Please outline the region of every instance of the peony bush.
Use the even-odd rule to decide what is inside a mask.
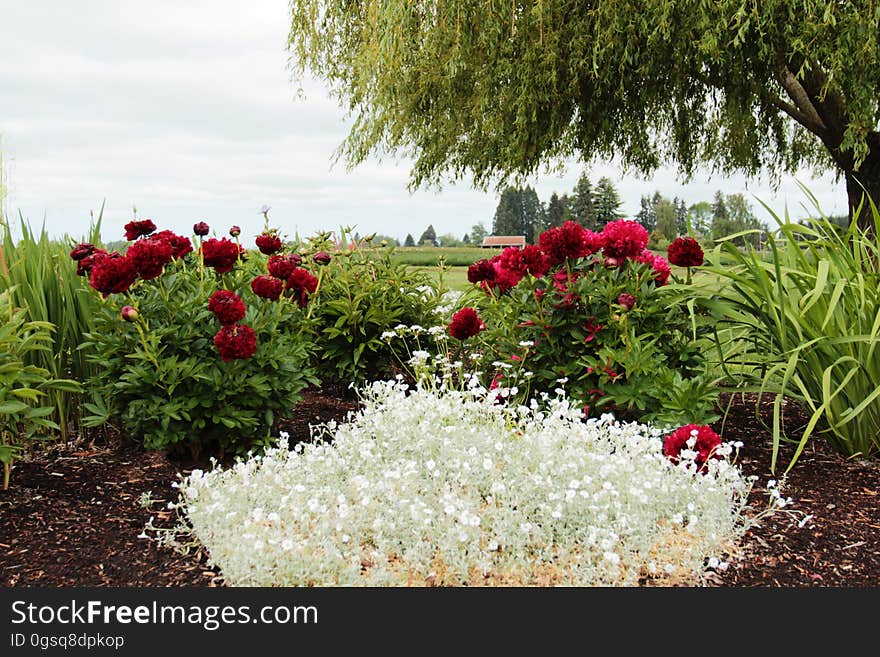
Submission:
[[[87,423],[94,426],[114,419],[149,449],[168,448],[198,457],[203,452],[221,455],[246,453],[270,444],[275,420],[295,405],[307,384],[318,382],[310,365],[313,335],[307,307],[316,288],[308,281],[315,276],[299,266],[301,258],[293,253],[282,256],[290,266],[274,270],[260,254],[245,251],[238,242],[235,227],[230,231],[234,239],[207,237],[210,228],[204,221],[194,225],[195,240],[166,231],[158,231],[150,219],[126,224],[126,238],[133,241],[124,253],[108,253],[89,244],[78,245],[71,253],[79,272],[104,299],[95,321],[95,328],[83,346],[92,362],[100,365],[99,375],[88,383],[93,398]]]
[[[516,390],[520,401],[562,386],[587,416],[596,417],[610,410],[620,419],[647,421],[675,425],[685,422],[707,423],[714,420],[718,392],[706,360],[712,326],[696,304],[689,285],[691,268],[702,263],[702,251],[694,240],[682,237],[671,244],[668,253],[676,264],[688,267],[687,282],[674,280],[668,260],[647,250],[648,234],[638,222],[622,220],[610,222],[598,234],[569,221],[540,235],[538,246],[511,247],[494,257],[470,266],[467,278],[486,293],[469,308],[463,308],[449,326],[450,335],[484,356],[481,365],[487,383]]]
[[[617,422],[609,415],[584,421],[581,408],[560,394],[524,406],[498,404],[474,376],[459,387],[428,379],[412,388],[399,380],[373,384],[363,390],[363,408],[345,424],[323,426],[316,442],[290,447],[285,443],[224,470],[194,471],[180,483],[178,509],[186,523],[177,534],[162,534],[164,542],[194,541],[205,548],[229,585],[284,586],[368,585],[629,585],[697,582],[708,568],[724,568],[723,556],[747,527],[746,502],[751,485],[727,459],[734,447],[719,442],[704,454],[700,428],[686,429],[686,440],[663,438],[659,430],[642,424]]]

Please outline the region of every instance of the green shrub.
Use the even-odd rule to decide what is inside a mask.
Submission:
[[[749,246],[743,251],[730,242],[735,236],[720,241],[711,257],[713,265],[710,269],[725,282],[715,300],[732,309],[719,323],[718,340],[725,358],[723,363],[741,376],[743,387],[775,396],[773,419],[773,469],[784,434],[783,397],[798,400],[811,415],[788,468],[792,467],[812,436],[817,433],[847,456],[868,456],[880,449],[880,275],[877,270],[880,257],[876,235],[880,234],[880,215],[874,205],[859,210],[873,213],[874,234],[858,229],[857,215],[846,230],[826,220],[814,220],[808,225],[797,225],[773,215],[780,227],[767,239],[771,258],[766,258]]]
[[[78,382],[52,378],[49,371],[30,363],[30,356],[36,351],[51,351],[51,332],[54,327],[49,322],[29,321],[25,310],[15,307],[12,298],[14,290],[4,290],[0,295],[0,385],[0,460],[3,464],[3,490],[8,489],[12,464],[26,446],[45,432],[60,429],[51,418],[54,407],[43,402],[50,391],[79,392],[80,388]]]
[[[100,373],[89,381],[93,396],[91,425],[117,418],[148,448],[188,448],[194,456],[204,451],[222,454],[242,454],[269,444],[271,428],[280,415],[294,407],[306,385],[317,382],[310,367],[311,329],[307,315],[308,293],[289,288],[276,302],[256,296],[251,284],[257,275],[265,275],[265,260],[258,252],[247,253],[247,259],[236,258],[237,243],[225,240],[205,240],[233,249],[229,273],[217,273],[222,267],[208,267],[200,252],[188,253],[166,264],[160,276],[135,282],[124,294],[111,294],[101,303],[85,348],[91,361],[100,367]],[[236,294],[244,304],[244,317],[222,318],[231,328],[225,333],[217,319],[222,311],[209,310],[210,298],[222,289]],[[221,358],[220,344],[239,349],[228,361]],[[256,344],[247,346],[250,328]],[[133,258],[131,246],[123,258]]]
[[[322,379],[346,383],[367,381],[385,377],[391,372],[394,354],[387,341],[382,339],[382,333],[397,325],[432,325],[438,298],[437,291],[428,276],[396,261],[393,249],[358,248],[335,251],[325,235],[316,238],[307,249],[313,254],[329,249],[333,252],[330,261],[320,268],[317,298],[311,312],[317,336],[316,366],[320,369]]]

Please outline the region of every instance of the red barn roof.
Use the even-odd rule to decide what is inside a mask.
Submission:
[[[514,246],[515,247],[524,247],[526,242],[525,240],[525,236],[519,235],[514,235],[512,236],[488,236],[483,239],[481,246],[484,248],[502,248]]]

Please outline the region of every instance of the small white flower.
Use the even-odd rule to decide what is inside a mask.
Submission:
[[[524,347],[526,348],[534,346],[534,342],[532,341],[520,341],[519,344],[520,347]]]

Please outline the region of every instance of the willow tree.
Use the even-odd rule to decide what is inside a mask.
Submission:
[[[719,171],[779,175],[807,165],[821,171],[832,167],[845,179],[851,209],[861,201],[863,189],[880,202],[880,0],[614,0],[291,0],[292,24],[289,43],[293,69],[320,77],[353,115],[352,129],[338,154],[353,167],[375,150],[412,156],[411,187],[470,176],[477,186],[532,174],[541,167],[576,157],[586,162],[616,157],[629,170],[646,175],[665,163],[675,164],[686,179],[703,163]]]

